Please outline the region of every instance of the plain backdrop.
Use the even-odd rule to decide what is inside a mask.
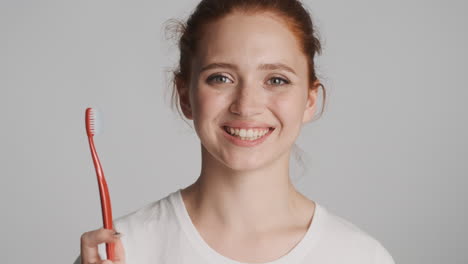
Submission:
[[[100,227],[102,223],[97,183],[84,127],[84,111],[89,105],[102,110],[104,131],[95,140],[111,193],[114,217],[122,216],[190,184],[198,177],[200,168],[200,146],[196,134],[170,107],[170,69],[176,65],[178,52],[175,42],[165,37],[164,22],[172,18],[185,20],[198,2],[194,0],[160,1],[125,1],[95,0],[65,1],[1,0],[0,5],[0,159],[0,200],[1,210],[0,241],[0,262],[5,263],[72,263],[79,253],[79,240],[82,233]],[[468,263],[467,193],[468,161],[468,87],[466,83],[468,60],[467,1],[417,0],[377,1],[365,0],[347,1],[309,0],[304,2],[311,12],[323,45],[323,54],[317,58],[318,73],[327,90],[326,110],[322,117],[304,127],[296,144],[303,149],[304,167],[293,160],[291,176],[299,190],[337,215],[350,221],[380,241],[399,264],[422,263]]]

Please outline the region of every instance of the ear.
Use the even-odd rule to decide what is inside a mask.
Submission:
[[[176,86],[179,97],[179,103],[182,111],[184,115],[187,119],[191,120],[193,119],[192,114],[192,110],[190,102],[189,89],[188,83],[184,81],[179,77],[177,77],[176,80]]]
[[[308,90],[308,96],[306,106],[304,111],[303,120],[303,124],[304,124],[310,121],[313,117],[316,110],[317,104],[318,90],[321,85],[321,84],[317,79],[311,86]]]

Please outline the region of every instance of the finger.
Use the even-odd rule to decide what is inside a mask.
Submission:
[[[125,263],[125,253],[123,245],[121,239],[117,239],[115,242],[114,253],[114,261],[117,263]]]
[[[100,228],[99,229],[87,232],[83,234],[82,239],[82,245],[93,248],[100,244],[105,242],[110,243],[115,241],[118,237],[113,235],[116,231],[115,230]]]
[[[87,232],[84,233],[81,238],[81,255],[85,263],[98,263],[101,259],[98,252],[98,244],[105,243],[105,242],[109,243],[114,242],[119,238],[113,237],[114,230],[105,229],[100,227],[99,229]]]

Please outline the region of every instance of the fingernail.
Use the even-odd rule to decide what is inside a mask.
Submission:
[[[116,231],[116,232],[113,233],[113,236],[117,237],[121,237],[123,235],[121,233]]]

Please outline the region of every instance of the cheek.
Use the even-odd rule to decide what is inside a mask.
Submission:
[[[227,97],[215,91],[207,90],[198,92],[195,96],[196,114],[200,121],[204,121],[208,118],[213,118],[219,114],[225,108],[228,103]]]
[[[271,103],[273,108],[278,116],[281,120],[281,122],[286,123],[296,123],[302,121],[304,107],[305,101],[300,99],[302,95],[293,93],[288,93],[280,96],[275,96]]]

